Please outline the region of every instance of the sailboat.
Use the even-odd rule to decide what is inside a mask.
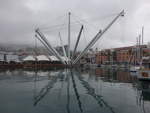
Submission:
[[[138,79],[141,80],[150,80],[150,56],[149,55],[144,57],[144,55],[142,54],[141,67],[139,71]],[[144,31],[144,27],[142,27],[142,42],[143,44]],[[148,43],[147,48],[149,52],[150,49],[150,43]]]
[[[134,50],[134,56],[133,54],[134,58],[134,65],[130,66],[129,70],[131,71],[129,72],[138,72],[141,66],[141,36],[140,34],[137,38],[137,44]]]
[[[140,65],[137,65],[137,63],[136,58],[137,60],[136,55],[134,55],[134,64],[130,66],[129,70],[131,71],[129,72],[136,72],[140,69]]]
[[[138,79],[143,80],[150,80],[150,57],[143,57],[142,60],[142,67],[139,71]]]

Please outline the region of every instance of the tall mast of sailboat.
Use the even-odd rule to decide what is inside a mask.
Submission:
[[[140,65],[142,65],[143,52],[144,39],[144,26],[142,26],[142,42],[141,46],[142,44],[141,49],[141,58]]]
[[[142,28],[142,46],[144,43],[144,25]]]
[[[69,11],[68,16],[68,57],[70,60],[70,17],[71,13]]]

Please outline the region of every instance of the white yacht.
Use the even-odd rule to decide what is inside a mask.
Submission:
[[[139,71],[138,79],[143,80],[150,80],[150,57],[145,57],[147,58],[143,59],[142,66],[140,70]]]
[[[130,72],[136,72],[140,70],[140,66],[131,66],[130,68]]]

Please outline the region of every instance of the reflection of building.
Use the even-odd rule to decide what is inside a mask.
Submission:
[[[126,83],[131,82],[137,79],[136,77],[131,76],[129,72],[123,71],[117,71],[117,78],[116,79],[121,82],[125,82]]]
[[[96,69],[95,71],[95,75],[98,77],[104,77],[104,79],[111,80],[109,79],[114,80],[120,82],[127,83],[131,82],[137,79],[136,78],[136,77],[131,76],[129,72],[121,71],[110,70],[102,69]]]

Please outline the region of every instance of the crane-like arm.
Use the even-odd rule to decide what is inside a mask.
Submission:
[[[83,25],[82,25],[79,33],[77,39],[73,53],[72,58],[73,59],[76,52],[76,50],[78,46],[81,35],[83,29]]]
[[[73,62],[73,64],[76,64],[87,51],[94,45],[99,38],[103,36],[103,35],[113,24],[120,16],[124,16],[124,10],[122,11],[113,19],[111,23],[109,23],[103,31],[100,30],[96,35],[90,42],[86,47],[80,54]]]
[[[53,54],[52,49],[51,51],[46,44],[42,41],[38,35],[35,35],[35,36],[45,47],[48,51],[51,56],[52,53],[54,56],[54,52]]]
[[[42,41],[46,44],[49,49],[50,50],[51,50],[58,59],[64,64],[66,64],[62,59],[60,55],[55,49],[55,48],[52,47],[48,42],[48,41],[44,35],[45,34],[41,34],[43,33],[38,29],[36,29],[35,32],[41,37]]]

